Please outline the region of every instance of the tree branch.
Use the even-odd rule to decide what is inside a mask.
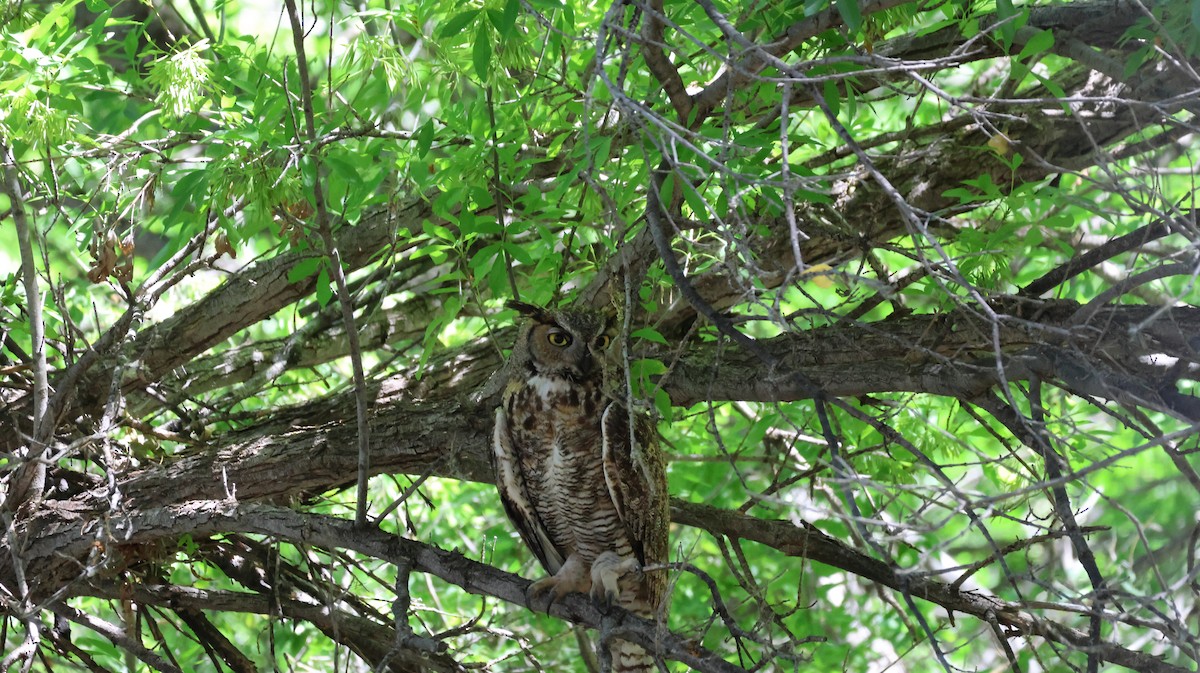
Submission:
[[[131,600],[144,605],[154,605],[178,611],[210,611],[268,615],[279,613],[285,617],[312,624],[333,641],[346,646],[372,666],[377,666],[390,656],[387,669],[395,673],[415,673],[422,670],[437,673],[464,673],[468,670],[447,654],[412,649],[394,650],[395,635],[393,629],[361,615],[324,605],[257,593],[199,589],[179,586],[107,581],[94,581],[75,585],[72,589],[72,596],[91,596],[115,600]]]
[[[62,603],[56,603],[49,606],[50,610],[58,615],[98,633],[110,641],[120,649],[130,653],[154,670],[164,673],[182,673],[180,668],[143,646],[138,640],[127,635],[123,629],[116,625],[100,619],[93,617]]]
[[[17,456],[22,460],[9,484],[2,506],[5,511],[14,512],[28,501],[34,507],[42,497],[45,488],[46,464],[42,459],[47,443],[54,434],[53,419],[48,417],[49,385],[46,351],[45,324],[42,313],[42,301],[32,243],[32,234],[25,205],[24,191],[20,183],[16,159],[8,146],[0,143],[0,154],[4,156],[3,177],[3,192],[10,202],[10,213],[16,227],[21,263],[21,276],[26,296],[26,309],[29,315],[30,337],[32,344],[32,366],[34,378],[32,426],[30,435]]]
[[[852,397],[887,391],[906,391],[969,398],[999,384],[990,338],[990,323],[961,311],[949,316],[909,316],[878,324],[831,326],[757,341],[777,361],[777,372],[766,377],[756,356],[738,348],[703,344],[690,350],[660,383],[677,407],[706,400],[791,401],[810,398],[811,388],[789,384],[791,371],[802,371],[832,396]],[[236,485],[238,499],[255,500],[324,491],[344,484],[355,469],[352,399],[336,394],[258,420],[252,428],[214,437],[206,448],[181,454],[169,463],[128,474],[120,482],[121,489],[134,504],[222,498],[224,483]],[[490,483],[492,474],[487,452],[493,409],[467,401],[499,363],[493,346],[484,342],[446,355],[443,365],[431,366],[420,388],[402,375],[372,385],[375,407],[371,420],[373,473],[426,474]],[[1120,306],[1102,309],[1092,320],[1109,326],[1101,335],[1086,329],[1073,338],[1069,319],[1080,308],[1077,302],[991,299],[1005,319],[999,331],[1007,380],[1020,382],[1035,373],[1047,382],[1063,380],[1065,386],[1089,384],[1088,392],[1115,394],[1130,387],[1118,380],[1078,380],[1076,371],[1081,365],[1101,374],[1118,362],[1132,367],[1140,358],[1159,353],[1185,359],[1194,357],[1194,335],[1200,333],[1200,309],[1171,308],[1144,328],[1131,329],[1161,309],[1154,307]],[[1144,404],[1166,403],[1147,398]],[[99,502],[84,506],[105,509]]]
[[[304,32],[295,0],[285,0],[297,62],[301,91],[301,100],[309,149],[307,158],[314,164],[312,194],[313,192],[317,221],[317,229],[326,249],[330,275],[334,280],[341,309],[342,322],[345,326],[352,366],[356,406],[358,467],[356,522],[362,525],[366,523],[367,497],[370,448],[367,400],[367,387],[357,329],[355,325],[353,300],[347,285],[340,252],[334,238],[322,180],[323,166],[315,151],[317,136],[313,106],[313,96],[304,44]]]
[[[86,555],[95,526],[106,525],[117,531],[124,531],[122,545],[145,544],[186,534],[197,536],[233,532],[274,536],[298,544],[355,551],[392,564],[410,563],[415,571],[428,573],[473,594],[493,597],[531,610],[526,594],[530,581],[462,556],[376,529],[358,527],[351,521],[324,515],[300,513],[287,508],[253,504],[236,505],[228,501],[192,501],[184,504],[114,515],[106,522],[93,521],[83,524],[82,538],[78,523],[62,521],[49,510],[38,516],[35,526],[44,532],[41,538],[30,546],[28,560],[36,561],[59,555]],[[744,671],[694,642],[664,630],[655,622],[639,618],[614,606],[608,613],[627,640],[701,672],[736,673]],[[550,615],[591,628],[600,628],[605,616],[584,594],[573,594],[551,604]],[[62,606],[72,620],[84,619],[77,611]],[[82,622],[98,630],[104,628],[89,618]],[[163,670],[177,670],[167,666],[158,666]]]
[[[1084,253],[1080,254],[1028,284],[1018,293],[1022,296],[1037,297],[1105,261],[1173,233],[1179,233],[1184,230],[1182,222],[1190,220],[1189,228],[1195,230],[1196,210],[1187,210],[1176,217],[1159,219],[1132,232],[1115,238]]]
[[[691,96],[687,93],[686,88],[677,68],[673,65],[665,49],[664,35],[665,21],[664,0],[649,0],[643,7],[643,20],[642,45],[643,57],[648,69],[661,85],[676,113],[679,123],[685,126],[689,126],[689,117],[693,106]]]
[[[1030,615],[1018,605],[979,591],[962,591],[952,585],[925,577],[925,573],[891,567],[847,546],[804,521],[800,526],[784,521],[769,521],[707,506],[672,499],[672,519],[678,523],[705,529],[713,534],[758,542],[792,556],[809,559],[842,569],[890,588],[939,605],[952,612],[962,612],[986,621],[993,620],[1010,629],[1008,637],[1039,636],[1074,647],[1083,647],[1104,661],[1147,673],[1183,673],[1186,669],[1168,664],[1156,657],[1131,650],[1118,644],[1104,641],[1094,642],[1090,634]]]

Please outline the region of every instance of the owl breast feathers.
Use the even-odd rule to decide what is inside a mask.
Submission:
[[[641,572],[642,567],[667,561],[669,512],[665,465],[653,424],[610,397],[604,382],[604,354],[610,344],[609,323],[601,313],[584,310],[547,310],[515,302],[509,304],[529,317],[519,332],[508,367],[509,377],[495,420],[493,450],[496,479],[505,509],[524,541],[550,575],[529,588],[531,603],[546,595],[547,604],[572,591],[585,592],[604,604],[615,603],[643,617],[653,618],[663,601],[666,579],[664,571]],[[655,671],[653,658],[640,647],[614,639],[609,649],[615,672]]]

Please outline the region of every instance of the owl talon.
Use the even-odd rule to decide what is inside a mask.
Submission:
[[[593,584],[590,594],[593,601],[601,612],[607,613],[609,609],[617,602],[619,595],[617,591],[606,588],[599,584]]]
[[[554,586],[553,577],[545,577],[531,584],[526,589],[526,601],[529,605],[529,609],[538,609],[538,602],[541,596],[546,596],[546,606],[541,611],[550,614],[550,609],[559,598],[554,591]]]
[[[591,587],[590,579],[585,571],[582,560],[576,555],[570,555],[555,575],[543,578],[532,583],[526,590],[526,601],[534,609],[534,602],[540,594],[545,594],[549,597],[543,610],[548,613],[554,604],[565,595],[574,592],[586,593]]]
[[[623,558],[614,552],[608,551],[599,555],[593,563],[591,569],[591,595],[594,601],[605,610],[615,603],[620,595],[619,579],[622,575],[633,573],[641,574],[641,566],[634,557]]]

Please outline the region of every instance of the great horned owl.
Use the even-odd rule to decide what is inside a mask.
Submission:
[[[530,601],[547,594],[550,602],[572,591],[587,592],[603,604],[617,604],[641,616],[651,619],[664,599],[666,576],[662,570],[642,573],[642,567],[667,561],[669,513],[664,460],[653,424],[639,415],[631,438],[629,409],[608,395],[604,380],[604,354],[610,344],[609,319],[591,310],[548,310],[515,301],[508,304],[526,316],[507,366],[508,378],[495,418],[493,452],[496,479],[505,509],[524,541],[551,575],[530,585]],[[656,670],[652,657],[638,646],[613,639],[609,648],[614,670],[626,673]]]

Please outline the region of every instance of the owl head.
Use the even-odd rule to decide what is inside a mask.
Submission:
[[[612,319],[601,312],[587,309],[546,309],[521,302],[511,301],[506,305],[529,318],[520,330],[512,356],[517,365],[524,365],[535,373],[578,379],[601,373],[607,351],[613,336],[610,332]]]

